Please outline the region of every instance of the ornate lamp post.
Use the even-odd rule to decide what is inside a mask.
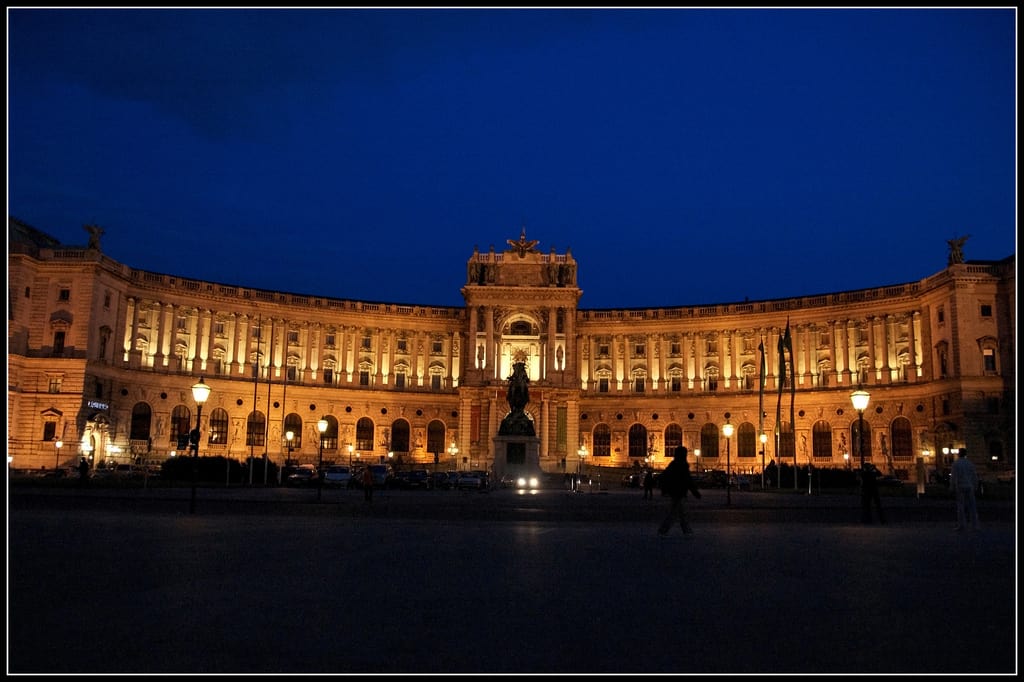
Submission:
[[[585,459],[588,453],[586,446],[583,443],[578,450],[579,462],[577,478],[577,492],[580,492],[580,486],[582,483],[582,479],[584,468]]]
[[[863,414],[869,403],[870,395],[868,391],[861,388],[851,393],[851,399],[854,409],[859,413],[858,432],[858,446],[861,470],[864,464],[863,437]]]
[[[731,448],[731,438],[734,432],[734,427],[727,419],[726,423],[722,426],[722,432],[726,439],[727,443],[727,483],[726,487],[727,491],[727,505],[731,505],[731,486],[732,482],[731,477],[731,460],[730,456]]]
[[[697,465],[697,474],[700,476],[704,473],[700,462],[701,452],[700,448],[695,448],[694,451],[695,456]]]
[[[195,513],[196,491],[196,487],[198,471],[198,454],[200,438],[200,429],[202,409],[211,392],[211,387],[205,384],[202,376],[199,381],[191,387],[193,397],[197,405],[197,418],[196,427],[190,434],[190,440],[192,451],[192,473],[190,507],[190,514]]]
[[[61,438],[55,441],[54,445],[56,453],[55,472],[55,476],[57,475],[56,472],[59,468],[60,456],[60,451],[63,445]]]
[[[350,470],[351,472],[352,463],[352,459],[354,448],[354,446],[350,443],[347,447],[348,452],[349,456],[349,464]]]
[[[317,496],[319,502],[322,498],[322,459],[324,435],[328,428],[328,420],[324,417],[317,421],[317,429],[320,435],[319,442],[319,451],[317,475]]]

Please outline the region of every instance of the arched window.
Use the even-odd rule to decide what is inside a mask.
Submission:
[[[410,426],[408,421],[404,419],[398,419],[393,422],[391,426],[391,435],[390,440],[391,446],[391,450],[397,453],[410,453]]]
[[[180,437],[186,436],[190,430],[190,421],[191,417],[189,408],[184,405],[177,405],[172,411],[170,420],[169,441],[172,445],[176,446]]]
[[[284,424],[284,432],[292,431],[293,435],[291,446],[293,450],[301,450],[303,438],[302,437],[302,419],[297,413],[290,413],[285,417]]]
[[[150,436],[152,413],[150,406],[144,402],[139,402],[134,405],[131,413],[130,440],[148,440]]]
[[[596,426],[593,433],[593,443],[592,452],[593,456],[602,456],[609,457],[611,454],[611,434],[610,427],[606,424],[601,423]]]
[[[664,453],[665,457],[671,457],[676,447],[683,444],[683,433],[680,425],[673,423],[667,426],[664,433]]]
[[[911,422],[907,417],[899,416],[894,419],[890,426],[892,455],[895,460],[901,460],[908,461],[913,459],[913,442]]]
[[[642,458],[647,456],[648,443],[646,427],[641,424],[633,424],[628,431],[628,455],[632,458],[637,457]]]
[[[778,454],[780,464],[787,459],[791,460],[795,458],[795,436],[792,424],[788,422],[780,422]]]
[[[701,458],[717,459],[719,456],[719,448],[720,430],[714,423],[707,423],[701,428],[700,435],[700,440]]]
[[[440,458],[446,452],[447,448],[445,441],[445,426],[443,422],[439,420],[432,420],[427,426],[427,450]]]
[[[324,418],[327,422],[327,428],[323,435],[323,446],[324,450],[336,451],[338,448],[338,421],[333,415],[325,415]]]
[[[229,416],[227,411],[222,408],[214,408],[210,413],[208,429],[209,434],[208,439],[208,444],[213,445],[225,445],[228,441],[228,432]]]
[[[266,427],[266,421],[264,415],[258,411],[254,411],[249,414],[247,421],[246,438],[246,446],[262,447],[265,445]]]
[[[859,437],[859,430],[861,419],[852,420],[851,427],[852,458],[856,460],[859,466],[860,461],[870,462],[872,458],[872,448],[871,427],[869,421],[863,420],[863,442]],[[862,446],[863,452],[860,450]]]
[[[367,417],[362,417],[357,421],[356,428],[356,449],[365,452],[373,452],[375,448],[374,441],[374,425],[371,419]]]
[[[753,458],[757,453],[757,434],[754,425],[749,422],[743,422],[737,428],[736,434],[737,438],[737,445],[736,452],[738,457],[743,458],[748,457]]]
[[[832,455],[832,432],[830,424],[823,420],[819,420],[812,426],[812,451],[814,460],[823,459],[831,459]]]

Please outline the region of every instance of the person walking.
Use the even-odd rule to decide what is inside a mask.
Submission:
[[[367,502],[372,502],[374,483],[373,474],[369,465],[363,468],[361,480],[362,486],[364,493],[364,500]]]
[[[691,534],[692,530],[686,518],[686,497],[688,493],[699,499],[701,495],[690,473],[687,459],[687,448],[678,445],[673,452],[673,459],[659,477],[662,492],[671,498],[671,503],[667,514],[659,527],[658,532],[659,536],[666,536],[675,520],[677,519],[684,534]]]
[[[979,520],[977,510],[975,492],[978,486],[978,477],[974,465],[966,456],[966,448],[961,448],[958,453],[958,459],[952,464],[950,480],[950,489],[955,494],[957,519],[955,530],[960,531],[965,529],[969,523],[973,530],[979,529]]]
[[[81,457],[78,467],[79,477],[79,485],[83,486],[88,483],[89,473],[89,463],[85,457]]]
[[[653,500],[654,496],[653,490],[654,488],[654,474],[649,468],[645,472],[643,479],[643,500]]]
[[[869,525],[873,523],[872,506],[877,512],[878,520],[880,524],[885,524],[885,519],[881,504],[880,496],[877,481],[877,471],[873,464],[869,463],[865,463],[862,467],[861,474],[862,514],[862,523]]]

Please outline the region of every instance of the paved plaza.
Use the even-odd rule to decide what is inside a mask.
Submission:
[[[1017,673],[1016,523],[1013,502],[981,505],[982,530],[956,533],[951,500],[887,499],[887,525],[861,526],[857,497],[734,493],[728,505],[722,491],[710,491],[692,507],[693,535],[655,533],[668,500],[641,501],[640,491],[618,490],[593,495],[546,489],[533,497],[502,489],[487,493],[387,491],[367,506],[360,491],[325,491],[319,503],[314,490],[199,490],[196,515],[188,514],[188,490],[108,491],[8,491],[8,673],[883,673]]]

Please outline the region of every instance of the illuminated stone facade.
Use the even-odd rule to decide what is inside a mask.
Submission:
[[[965,447],[982,468],[1015,467],[1015,255],[1000,261],[950,261],[946,268],[921,281],[817,296],[684,307],[597,310],[578,307],[577,264],[571,253],[544,252],[522,234],[501,251],[473,252],[468,260],[463,308],[364,302],[236,287],[132,269],[103,255],[97,228],[90,229],[89,246],[67,246],[9,217],[8,452],[16,469],[73,465],[85,448],[96,459],[166,458],[192,427],[196,408],[189,389],[201,376],[213,391],[202,412],[201,454],[286,459],[286,432],[293,432],[292,459],[315,463],[320,445],[316,421],[326,415],[324,461],[391,460],[443,468],[486,468],[492,464],[499,425],[508,412],[506,381],[514,362],[524,362],[530,378],[529,416],[535,424],[544,471],[574,471],[585,452],[587,466],[624,467],[648,459],[660,469],[676,443],[701,452],[699,467],[725,469],[727,446],[721,428],[728,418],[736,431],[729,444],[732,471],[760,472],[763,461],[842,467],[856,459],[857,415],[849,393],[862,385],[872,396],[864,416],[865,459],[903,476],[926,451],[929,465],[942,465],[942,448]],[[789,323],[794,359],[780,397],[778,342]],[[764,344],[764,390],[759,382]],[[768,434],[764,455],[757,435]]]

